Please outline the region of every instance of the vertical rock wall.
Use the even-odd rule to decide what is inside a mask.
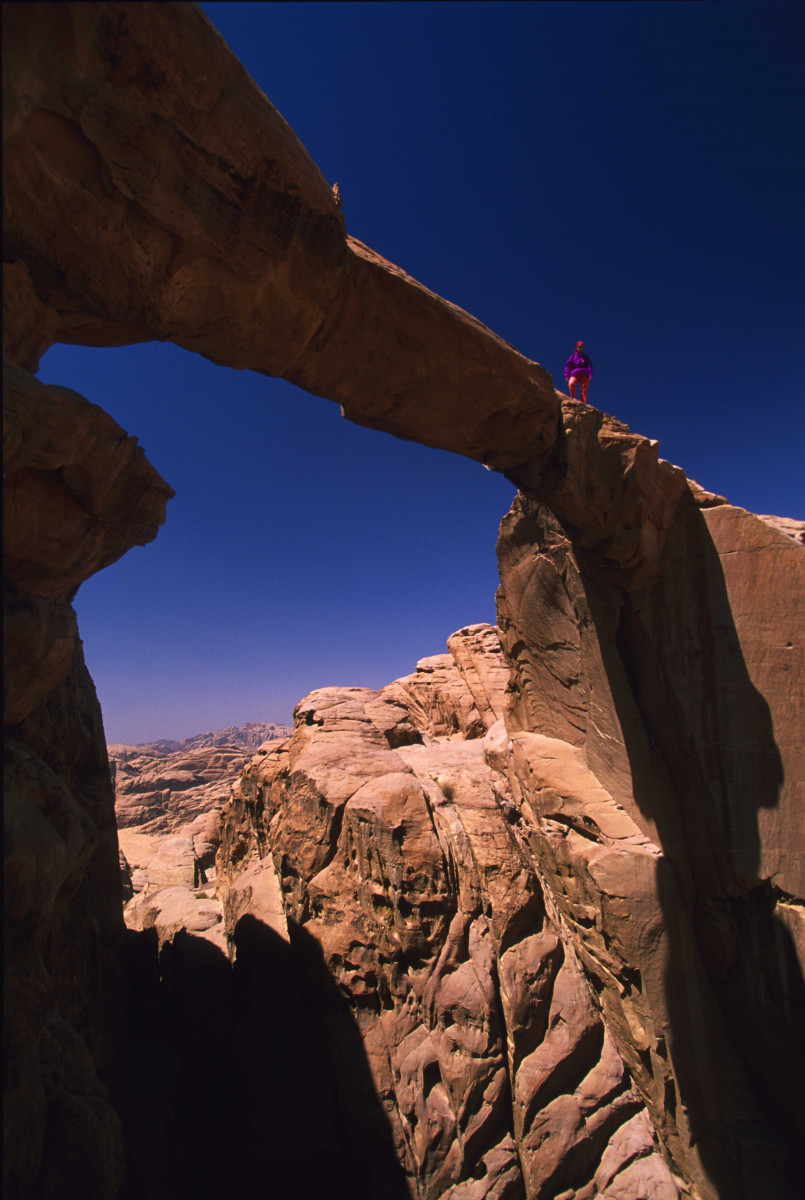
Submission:
[[[594,558],[576,546],[546,509],[521,499],[501,526],[498,610],[502,641],[515,670],[508,719],[515,777],[529,814],[539,871],[598,996],[609,1029],[649,1106],[655,1126],[685,1173],[706,1196],[795,1195],[796,1149],[803,1136],[797,1086],[803,1063],[803,954],[802,689],[793,679],[805,667],[804,554],[797,541],[750,514],[723,504],[700,510],[691,500],[681,510],[671,532],[665,574],[650,591],[627,593],[607,582]]]
[[[171,491],[146,461],[141,449],[100,409],[69,390],[44,387],[25,371],[7,364],[4,374],[4,639],[5,650],[4,757],[4,1053],[6,1070],[4,1180],[8,1197],[115,1196],[126,1176],[121,1127],[106,1086],[116,1052],[126,1035],[123,1020],[121,887],[113,795],[100,710],[86,667],[71,600],[82,580],[136,544],[154,538]]]

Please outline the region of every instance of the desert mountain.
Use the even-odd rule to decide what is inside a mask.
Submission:
[[[233,747],[251,751],[257,750],[262,743],[271,739],[285,737],[291,733],[290,727],[272,722],[249,722],[239,726],[230,726],[223,729],[195,735],[181,740],[161,739],[154,742],[134,745],[121,743],[109,744],[107,748],[111,759],[122,761],[137,754],[168,755],[183,751],[199,750],[217,747]]]
[[[473,1200],[634,1200],[681,1195],[703,1200],[792,1200],[801,1189],[803,1038],[805,559],[799,522],[755,517],[696,485],[621,421],[559,395],[545,370],[350,236],[327,180],[194,4],[82,4],[4,6],[5,400],[5,1187],[15,1199],[217,1196],[226,1188],[288,1195]],[[196,872],[196,837],[185,838],[164,876],[151,870],[124,923],[114,791],[100,713],[71,602],[84,579],[156,536],[172,492],[128,433],[82,396],[34,377],[41,353],[56,340],[100,346],[168,339],[224,365],[278,375],[341,405],[349,420],[465,455],[506,474],[520,490],[498,536],[497,629],[471,627],[408,677],[376,692],[322,688],[298,705],[292,736],[250,759],[222,813],[214,895]],[[145,796],[216,787],[234,761],[212,746],[212,776],[182,789],[155,754],[151,792],[127,792],[134,814]],[[166,887],[180,889],[172,920],[161,918]]]

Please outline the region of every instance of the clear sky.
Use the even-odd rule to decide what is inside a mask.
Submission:
[[[201,6],[331,182],[340,182],[347,230],[550,370],[563,391],[563,365],[576,340],[583,338],[596,366],[589,400],[660,443],[660,452],[702,484],[751,511],[805,518],[803,138],[805,6],[797,2],[451,3],[209,3]],[[417,658],[443,652],[448,634],[465,624],[494,620],[496,530],[514,495],[513,486],[475,463],[351,426],[332,403],[256,374],[226,370],[170,345],[151,344],[111,350],[55,346],[42,359],[40,379],[75,388],[115,416],[177,492],[158,538],[84,584],[75,601],[87,659],[101,699],[109,742],[181,737],[250,720],[289,721],[294,704],[313,688],[332,684],[376,687],[412,670]]]

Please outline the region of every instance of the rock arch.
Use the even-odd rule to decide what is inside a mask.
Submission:
[[[113,1196],[120,1172],[117,1120],[95,1075],[117,1033],[110,1009],[121,933],[113,806],[97,705],[69,603],[82,579],[157,533],[170,490],[123,431],[93,404],[33,378],[40,355],[55,340],[99,346],[168,339],[224,365],[280,376],[338,403],[350,420],[473,458],[510,478],[522,491],[500,538],[499,626],[513,679],[507,718],[511,777],[531,815],[533,856],[559,932],[578,955],[611,1035],[678,1170],[700,1196],[789,1196],[786,1156],[798,1137],[795,1087],[782,1059],[800,1034],[801,972],[791,946],[801,936],[802,853],[792,853],[802,795],[803,554],[795,538],[699,489],[615,419],[561,398],[545,370],[348,235],[331,189],[294,135],[193,4],[48,4],[4,9],[7,464],[7,772],[9,1090],[17,1192],[30,1195],[53,1168],[41,1144],[86,1166],[94,1155],[100,1187]],[[82,1102],[57,1082],[67,1070],[82,1081]],[[703,1082],[695,1046],[704,1045],[713,1065]],[[571,632],[557,641],[545,614]]]

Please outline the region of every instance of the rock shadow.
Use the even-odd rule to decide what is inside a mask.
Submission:
[[[623,597],[618,616],[613,616],[612,591],[592,582],[598,573],[590,555],[583,555],[585,587],[624,739],[637,805],[656,824],[665,856],[659,863],[658,888],[670,950],[665,982],[670,1047],[680,1096],[703,1165],[719,1196],[733,1200],[792,1198],[798,1193],[797,1165],[805,1139],[805,1122],[799,1097],[805,1056],[805,985],[792,939],[774,910],[779,895],[772,880],[761,878],[760,810],[777,807],[785,774],[768,704],[751,681],[733,616],[721,562],[703,514],[691,504],[680,511],[670,540],[669,559],[663,578],[649,592]]]
[[[219,1200],[222,1193],[252,1191],[260,1197],[301,1200],[408,1200],[409,1192],[395,1152],[390,1126],[374,1087],[359,1029],[328,971],[318,943],[300,927],[293,927],[290,944],[254,917],[243,916],[235,929],[236,959],[234,964],[211,942],[181,931],[158,955],[155,931],[128,934],[127,961],[130,983],[129,1041],[116,1067],[109,1091],[123,1122],[129,1173],[121,1200],[186,1200]]]

